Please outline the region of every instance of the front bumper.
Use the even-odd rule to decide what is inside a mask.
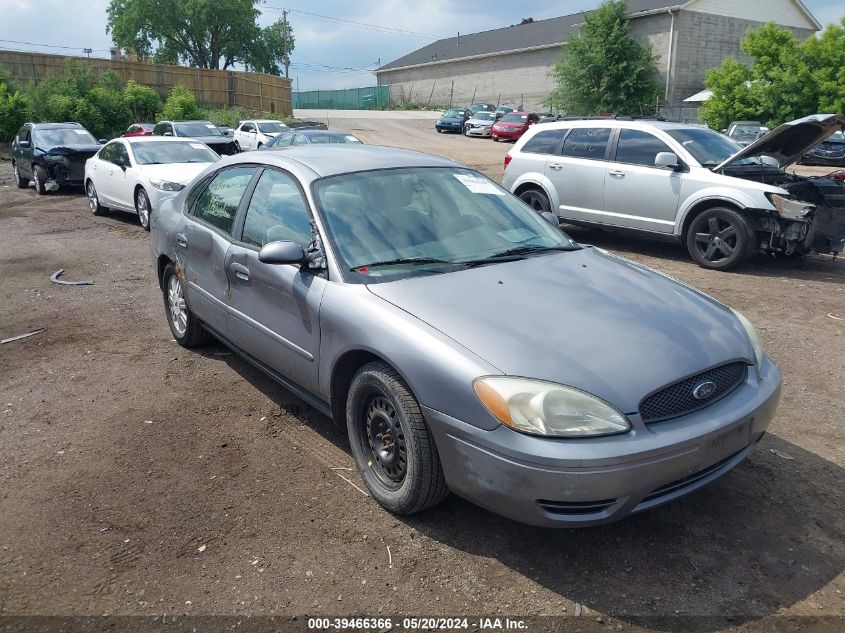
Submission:
[[[490,137],[492,133],[490,128],[474,127],[476,128],[470,127],[466,129],[465,133],[467,136],[471,136]]]
[[[622,435],[574,440],[552,439],[521,434],[503,426],[487,432],[424,406],[424,413],[434,436],[447,482],[453,492],[491,511],[523,523],[552,527],[577,527],[611,522],[684,496],[715,480],[741,462],[763,436],[774,414],[780,394],[781,376],[777,367],[766,358],[759,381],[754,370],[749,370],[746,382],[729,395],[703,409],[679,418],[644,426],[638,415],[629,416],[635,429]]]
[[[463,132],[463,124],[459,123],[436,123],[435,127],[437,130],[453,132]]]
[[[512,131],[508,131],[492,130],[492,136],[494,139],[505,140],[511,140],[516,141],[524,134],[524,130]]]

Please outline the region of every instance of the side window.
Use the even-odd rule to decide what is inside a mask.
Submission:
[[[290,133],[282,134],[277,137],[277,139],[273,143],[274,146],[287,146],[291,145],[291,142],[294,136],[294,135]]]
[[[29,141],[32,142],[32,132],[31,128],[25,128],[23,140]]]
[[[193,210],[193,214],[196,218],[216,227],[225,233],[230,234],[241,199],[255,171],[255,167],[239,167],[223,170],[217,174],[199,196]]]
[[[155,135],[163,135],[165,130],[165,125],[161,123],[158,124],[154,126],[153,133]]]
[[[574,128],[567,137],[564,143],[562,154],[565,156],[600,160],[604,159],[605,154],[611,131],[611,128]]]
[[[115,143],[109,143],[100,150],[98,154],[98,158],[103,161],[110,162],[114,162],[115,158]]]
[[[551,154],[557,154],[559,150],[560,144],[568,130],[564,129],[543,130],[529,139],[520,151],[524,153]]]
[[[673,151],[663,142],[650,133],[638,130],[622,129],[616,151],[615,161],[638,165],[653,166],[657,153]]]
[[[268,169],[262,173],[251,199],[246,215],[243,231],[242,241],[260,248],[269,242],[291,240],[306,248],[311,239],[310,216],[304,199],[294,180],[287,174]]]
[[[124,145],[116,142],[112,144],[113,146],[113,162],[119,165],[123,164],[129,167],[130,163],[128,152]]]
[[[244,132],[251,132],[255,129],[252,123],[246,122],[242,125],[241,131]]]
[[[292,145],[303,145],[308,144],[308,141],[305,135],[300,134],[296,134],[293,138]]]

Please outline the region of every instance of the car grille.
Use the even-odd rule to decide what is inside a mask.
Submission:
[[[668,386],[644,398],[640,404],[639,410],[642,420],[646,423],[656,422],[683,415],[707,406],[730,393],[743,382],[746,376],[747,368],[745,362],[733,362],[706,371]],[[697,386],[705,382],[711,382],[715,384],[715,388],[710,396],[703,400],[696,399],[693,392]]]
[[[691,486],[700,480],[705,478],[719,470],[735,458],[741,451],[746,449],[741,449],[716,463],[685,477],[669,483],[660,487],[653,491],[640,502],[640,504],[646,503],[658,498],[669,495],[675,492]]]
[[[577,515],[592,514],[604,511],[617,501],[614,499],[610,499],[597,501],[577,502],[554,501],[541,499],[536,501],[542,509],[552,514],[565,515]]]

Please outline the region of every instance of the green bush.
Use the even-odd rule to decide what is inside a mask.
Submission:
[[[200,109],[195,96],[191,93],[189,89],[182,85],[178,85],[173,88],[165,101],[163,110],[157,116],[158,119],[174,120],[193,120],[205,118],[205,113]]]
[[[124,104],[129,110],[131,116],[132,122],[155,122],[157,113],[161,108],[161,101],[156,91],[151,88],[142,85],[133,80],[129,80],[126,84],[123,93],[123,100]]]
[[[11,92],[9,86],[4,82],[0,82],[0,142],[8,141],[12,139],[20,127],[27,120],[27,112],[26,101],[22,94],[18,91]]]

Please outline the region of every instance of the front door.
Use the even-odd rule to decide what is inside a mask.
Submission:
[[[229,248],[234,221],[243,196],[256,170],[254,166],[238,166],[224,169],[217,173],[194,201],[185,216],[180,230],[174,235],[178,261],[184,272],[187,301],[200,320],[226,336],[229,282],[225,270],[225,260]]]
[[[621,129],[614,157],[607,165],[604,192],[604,222],[610,225],[663,233],[673,233],[683,174],[675,170],[654,166],[657,153],[673,151],[661,140],[649,132],[630,129]]]
[[[319,310],[326,283],[324,278],[299,265],[264,264],[258,260],[259,249],[269,242],[291,240],[306,248],[311,240],[310,215],[306,201],[295,180],[285,172],[266,168],[260,176],[247,208],[240,239],[233,242],[225,262],[230,288],[230,335],[232,342],[268,366],[308,391],[317,392],[318,353],[320,341]]]
[[[594,223],[603,223],[601,212],[604,204],[605,161],[607,148],[611,133],[611,128],[601,127],[575,127],[569,132],[563,144],[561,156],[548,157],[545,168],[545,175],[555,187],[560,203],[558,214],[561,218]]]

